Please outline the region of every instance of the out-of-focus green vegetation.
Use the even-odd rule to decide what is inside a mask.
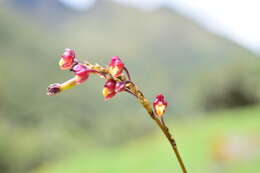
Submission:
[[[92,76],[85,84],[76,87],[55,97],[48,97],[45,95],[47,84],[65,81],[73,76],[68,72],[60,71],[57,64],[60,55],[66,47],[75,49],[79,59],[99,63],[103,65],[109,61],[111,56],[120,55],[130,71],[134,80],[144,92],[148,99],[152,100],[157,93],[164,93],[170,104],[167,114],[167,119],[175,123],[173,127],[185,158],[194,165],[194,170],[199,169],[201,164],[199,160],[194,159],[193,148],[184,147],[196,141],[188,130],[183,132],[182,123],[176,120],[191,121],[197,114],[209,105],[218,105],[209,110],[218,110],[230,107],[225,104],[219,106],[215,100],[215,94],[222,100],[230,91],[225,86],[231,86],[235,89],[241,89],[246,96],[253,96],[254,104],[259,103],[258,78],[259,60],[257,56],[234,43],[212,34],[203,29],[188,19],[167,9],[162,9],[152,12],[145,12],[123,6],[106,1],[101,1],[90,11],[81,13],[67,10],[66,18],[60,17],[55,21],[42,20],[42,16],[34,15],[28,9],[25,13],[10,6],[4,5],[0,7],[0,135],[0,173],[7,173],[28,172],[37,170],[42,171],[52,169],[49,165],[74,153],[83,152],[82,157],[78,158],[78,154],[68,159],[68,166],[76,164],[83,165],[77,160],[92,163],[93,170],[100,163],[114,164],[126,171],[127,164],[133,164],[134,170],[142,167],[143,163],[147,165],[147,171],[153,167],[148,168],[151,162],[158,166],[155,170],[160,170],[163,164],[169,169],[176,169],[176,164],[172,162],[172,157],[166,142],[161,136],[155,137],[151,134],[158,130],[134,98],[126,94],[120,94],[110,101],[104,103],[101,92],[104,82],[97,77]],[[200,129],[199,123],[194,126],[194,133],[206,131],[208,136],[213,136],[215,130],[222,129],[222,121],[232,124],[242,123],[235,113],[226,119],[225,117],[212,120],[200,120],[205,124],[215,124],[216,128],[213,132],[210,125]],[[253,124],[257,122],[253,117],[246,115],[248,124]],[[137,161],[135,155],[135,145],[141,149]],[[234,72],[231,67],[240,66],[244,71]],[[158,155],[166,154],[158,157],[149,155],[150,150],[156,151]],[[233,83],[233,79],[241,79],[243,85]],[[134,146],[126,147],[130,141],[137,141]],[[196,151],[198,156],[203,153],[202,148]],[[164,164],[160,163],[159,157],[166,159]],[[64,162],[54,170],[63,169]],[[204,145],[202,138],[196,144]],[[54,10],[52,15],[58,14],[58,10]],[[85,159],[85,152],[91,156]],[[227,129],[223,123],[223,132]],[[237,104],[237,108],[244,104]],[[55,1],[48,1],[50,4]]]
[[[211,74],[202,74],[197,80],[202,81],[194,87],[194,94],[197,95],[197,106],[202,108],[206,110],[216,110],[226,108],[236,108],[236,107],[252,105],[258,103],[260,99],[260,80],[257,78],[260,74],[260,67],[258,63],[254,62],[246,61],[247,60],[225,65],[220,68],[213,69]]]
[[[203,119],[197,119],[191,122],[182,122],[172,123],[170,127],[172,128],[179,145],[178,145],[186,163],[189,171],[195,173],[210,173],[214,172],[229,173],[234,173],[257,172],[260,168],[259,163],[260,159],[260,155],[258,146],[260,142],[259,129],[260,131],[259,123],[260,119],[259,115],[260,109],[256,108],[250,108],[232,111],[227,111],[216,113],[209,118]],[[179,168],[170,147],[159,132],[157,135],[150,135],[147,137],[133,141],[123,147],[117,148],[91,148],[93,149],[86,148],[76,153],[72,156],[52,165],[44,164],[32,173],[72,173],[90,172],[101,173],[105,172],[109,173],[126,172],[124,173],[137,172],[149,173],[166,172],[180,172]],[[234,154],[237,158],[231,161],[225,158],[221,160],[216,160],[215,152],[224,148],[217,148],[214,144],[221,142],[225,143],[224,139],[235,137],[246,139],[251,136],[258,142],[258,144],[251,141],[242,141],[235,143],[230,143],[235,148],[240,146],[247,142],[250,144],[241,147],[239,152]],[[247,158],[243,157],[245,152],[250,154]],[[254,153],[250,152],[254,146]],[[234,115],[236,115],[236,121],[234,121]],[[231,158],[235,156],[230,155]]]

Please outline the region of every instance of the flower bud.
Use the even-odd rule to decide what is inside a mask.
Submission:
[[[110,79],[108,80],[107,80],[104,86],[103,91],[103,95],[105,99],[106,100],[110,99],[115,95],[116,95],[115,89],[116,85],[116,81],[112,80],[114,79]]]
[[[164,100],[164,96],[161,94],[157,96],[153,103],[154,108],[155,112],[156,115],[160,117],[164,115],[163,114],[165,113],[166,108],[168,104],[168,102]]]
[[[114,56],[114,58],[113,56],[109,64],[109,71],[112,76],[117,77],[121,75],[123,71],[124,67],[124,64],[118,56]]]
[[[89,73],[92,71],[90,70],[86,67],[87,66],[80,64],[78,64],[74,66],[72,70],[73,70],[75,74],[76,80],[77,83],[80,84],[84,82],[88,79],[89,75]]]
[[[61,57],[60,62],[59,60],[59,65],[62,70],[68,70],[72,68],[74,64],[75,57],[75,53],[74,50],[70,49],[67,48]]]
[[[52,96],[57,94],[65,90],[67,90],[77,85],[78,84],[76,80],[76,77],[73,78],[61,84],[58,83],[52,84],[47,88],[47,94],[48,96]]]
[[[61,87],[60,89],[61,85],[57,83],[54,84],[52,84],[48,86],[47,90],[47,94],[48,96],[52,96],[59,93],[60,91],[61,93]]]

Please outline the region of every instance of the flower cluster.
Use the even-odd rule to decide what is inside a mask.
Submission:
[[[47,94],[51,96],[56,94],[60,92],[71,88],[76,85],[80,84],[86,81],[91,73],[96,73],[96,71],[88,68],[87,66],[79,62],[74,58],[76,57],[75,52],[74,50],[66,48],[63,54],[64,55],[61,55],[59,63],[59,66],[61,70],[69,70],[73,72],[74,73],[74,77],[66,82],[65,82],[62,84],[58,84],[58,83],[50,85],[48,88],[48,92]]]
[[[130,76],[127,69],[122,61],[118,56],[114,56],[111,60],[106,68],[99,65],[98,64],[94,65],[87,63],[82,63],[77,60],[76,57],[75,51],[67,48],[61,56],[59,62],[59,66],[61,70],[68,70],[74,73],[74,77],[73,78],[61,84],[57,83],[49,85],[47,95],[51,96],[71,88],[75,86],[83,83],[89,78],[90,74],[97,74],[106,79],[103,90],[103,95],[106,101],[112,98],[118,93],[125,91],[130,93],[137,97],[140,101],[144,98],[140,98],[140,91],[136,87],[131,80]],[[165,112],[168,103],[164,100],[164,96],[161,94],[158,95],[153,103],[155,115],[161,117]]]

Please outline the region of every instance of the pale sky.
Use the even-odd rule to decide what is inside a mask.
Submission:
[[[113,0],[115,1],[133,6],[147,11],[151,10],[155,10],[162,6],[166,6],[170,7],[186,16],[190,17],[211,31],[233,40],[242,45],[260,54],[260,0]],[[91,6],[96,0],[59,0],[71,6],[78,9],[85,9]]]
[[[70,6],[76,9],[80,10],[84,10],[92,6],[95,2],[95,0],[59,0],[59,1],[64,3],[65,5]]]

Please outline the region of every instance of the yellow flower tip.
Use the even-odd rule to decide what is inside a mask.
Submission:
[[[61,58],[58,64],[59,64],[59,67],[63,70],[67,70],[63,67],[65,63],[65,61]]]
[[[115,95],[116,95],[116,92],[114,90],[110,90],[108,87],[104,87],[102,93],[103,91],[103,95],[105,100],[106,101],[110,99]]]
[[[157,115],[159,116],[163,116],[163,115],[165,112],[166,106],[162,104],[159,104],[155,106],[155,110]]]
[[[73,62],[67,62],[62,58],[61,58],[58,64],[59,64],[60,69],[63,70],[68,70],[72,68],[73,64]]]
[[[106,98],[109,94],[110,93],[108,88],[106,87],[104,87],[102,92],[105,99],[106,101]]]

